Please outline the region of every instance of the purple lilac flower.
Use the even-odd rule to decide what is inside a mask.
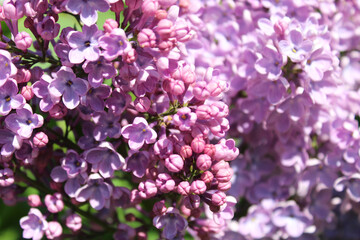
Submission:
[[[277,80],[280,76],[282,72],[281,68],[282,68],[283,64],[282,55],[277,51],[275,47],[274,47],[270,45],[264,48],[261,52],[262,54],[262,58],[258,59],[255,63],[255,68],[258,73],[265,75],[270,80]]]
[[[14,173],[11,169],[7,168],[3,168],[5,169],[0,170],[0,186],[2,187],[6,187],[12,185],[14,182]]]
[[[81,173],[85,172],[87,169],[87,162],[82,158],[78,155],[78,153],[71,149],[67,151],[66,156],[63,160],[62,158],[62,165],[61,163],[62,168],[66,171],[69,178],[72,178]]]
[[[15,133],[11,132],[10,130],[4,129],[0,129],[0,142],[1,150],[0,155],[6,157],[7,157],[11,156],[16,149],[20,149],[23,141],[21,137]]]
[[[187,226],[187,221],[180,215],[178,210],[172,207],[169,207],[164,215],[160,216],[156,216],[153,220],[153,224],[156,228],[161,229],[163,228],[163,234],[166,239],[174,239],[177,235],[183,231],[184,231]]]
[[[23,238],[29,239],[31,238],[34,240],[39,240],[43,238],[44,233],[48,226],[46,219],[39,210],[35,208],[31,208],[28,214],[28,216],[26,216],[20,219],[20,225],[23,230]]]
[[[121,92],[115,91],[113,91],[110,98],[107,99],[105,103],[106,107],[115,115],[121,115],[122,113],[130,103],[131,101],[131,97],[129,94]]]
[[[95,88],[99,87],[102,83],[104,79],[110,79],[115,76],[116,72],[116,70],[112,63],[107,61],[102,57],[100,57],[97,61],[93,62],[90,61],[86,61],[82,66],[85,72],[89,74],[88,76],[88,80],[90,85]]]
[[[307,60],[304,69],[305,71],[308,75],[313,81],[320,81],[322,80],[324,76],[324,72],[332,69],[332,58],[331,54],[327,53],[321,48],[314,51]]]
[[[83,136],[80,137],[78,141],[78,143],[79,147],[85,150],[96,147],[98,144],[96,140],[94,138],[93,134],[95,126],[96,125],[92,122],[90,122],[86,121],[83,125],[82,123],[82,130]]]
[[[111,61],[118,57],[123,55],[128,52],[131,48],[131,44],[128,41],[125,33],[123,29],[116,28],[112,30],[110,34],[102,36],[99,40],[99,44],[104,50],[103,55],[106,60]]]
[[[145,144],[143,143],[150,144],[155,142],[157,137],[157,133],[150,127],[145,119],[141,117],[136,117],[133,122],[134,123],[123,127],[121,131],[121,133],[123,137],[129,140],[129,145],[130,149],[134,150],[138,150]]]
[[[52,109],[52,107],[60,101],[60,97],[56,96],[53,95],[50,91],[48,87],[49,85],[53,80],[49,75],[44,74],[39,81],[35,82],[33,86],[32,85],[32,89],[35,95],[39,98],[41,98],[39,105],[41,110],[45,112],[47,112]]]
[[[105,0],[69,0],[68,2],[67,0],[65,7],[67,11],[77,15],[78,14],[80,14],[80,18],[83,23],[88,26],[95,24],[98,18],[98,14],[97,11],[104,12],[108,11],[110,8],[110,4]]]
[[[86,161],[92,164],[92,170],[95,172],[100,172],[100,173],[104,178],[108,178],[113,176],[114,170],[118,170],[124,165],[125,161],[125,160],[120,154],[116,152],[113,146],[108,142],[103,142],[97,147],[89,150],[84,153]]]
[[[136,152],[132,150],[129,150],[128,156],[126,159],[126,163],[124,167],[124,171],[131,172],[134,176],[138,178],[142,178],[145,174],[149,163],[149,152],[145,151]]]
[[[89,200],[90,204],[94,209],[98,210],[103,209],[106,204],[106,200],[107,202],[110,198],[112,193],[112,188],[110,184],[106,183],[102,177],[98,174],[91,174],[87,180],[85,185],[78,189],[75,194],[75,197],[77,201],[82,202]]]
[[[70,62],[74,64],[78,64],[84,61],[85,59],[89,61],[95,61],[99,59],[100,55],[98,40],[103,33],[99,31],[97,25],[93,25],[89,27],[85,25],[83,28],[83,32],[73,31],[68,34],[68,41],[69,45],[72,49],[69,52],[69,58]]]
[[[97,112],[101,112],[104,111],[105,106],[104,99],[108,98],[110,96],[112,88],[107,85],[103,84],[102,84],[96,88],[90,88],[86,95],[85,96],[81,98],[81,101],[82,105],[88,106],[88,104],[91,108],[91,109]]]
[[[104,112],[100,113],[94,114],[93,119],[96,125],[96,126],[93,133],[94,138],[98,141],[102,141],[106,139],[107,137],[112,138],[116,138],[120,137],[121,133],[121,126],[119,122],[120,120],[120,116],[114,116],[111,112],[109,113]]]
[[[297,30],[293,29],[295,30],[290,31],[288,40],[283,40],[279,42],[279,46],[282,53],[287,56],[294,62],[300,62],[306,59],[312,49],[312,42],[309,40],[303,40],[303,36],[301,32]]]
[[[0,70],[1,68],[0,75],[0,86],[4,85],[7,79],[11,76],[15,75],[17,72],[17,70],[15,66],[12,62],[10,53],[8,51],[2,50],[0,48]]]
[[[283,228],[288,235],[295,238],[299,237],[304,233],[305,229],[311,225],[311,221],[305,214],[300,211],[298,206],[297,205],[294,201],[290,201],[284,204],[285,205],[274,209],[271,219],[275,226]]]
[[[221,206],[219,212],[217,212],[213,213],[209,208],[206,208],[206,214],[211,220],[211,217],[214,221],[216,223],[220,225],[224,225],[226,220],[231,220],[234,216],[234,208],[237,202],[235,198],[232,196],[227,196],[226,199],[226,203]]]
[[[178,126],[181,131],[187,131],[191,130],[191,125],[192,127],[195,123],[197,119],[197,117],[196,113],[192,112],[191,113],[191,109],[187,107],[183,107],[183,108],[178,109],[177,113],[173,116],[173,120],[175,125]]]
[[[8,79],[0,88],[0,115],[7,115],[11,110],[12,109],[18,109],[23,107],[25,103],[25,98],[20,94],[18,94],[18,89],[17,84],[14,80]]]
[[[334,184],[334,189],[339,192],[343,191],[346,187],[346,192],[350,199],[351,199],[356,202],[360,202],[360,175],[359,173],[355,173],[349,176],[344,176],[337,179]]]
[[[54,96],[58,97],[62,96],[62,100],[65,106],[69,109],[74,109],[79,105],[80,101],[80,97],[85,95],[88,89],[88,85],[86,81],[82,79],[76,77],[71,68],[66,67],[62,67],[56,74],[56,76],[53,81],[49,83],[48,89]]]
[[[31,105],[26,104],[22,109],[18,109],[16,110],[16,114],[14,113],[7,116],[5,120],[5,123],[8,128],[15,133],[17,133],[20,137],[25,138],[30,138],[30,137],[32,133],[33,129],[38,128],[42,126],[44,120],[42,116],[37,114],[33,114],[33,112],[30,106]]]

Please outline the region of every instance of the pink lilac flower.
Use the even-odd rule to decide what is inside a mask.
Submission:
[[[80,101],[80,97],[85,95],[88,89],[88,85],[86,81],[80,78],[76,77],[71,68],[66,67],[62,67],[56,74],[56,76],[52,82],[47,86],[52,95],[58,97],[62,97],[62,101],[68,109],[74,109],[79,105]]]
[[[69,45],[72,49],[69,52],[69,58],[70,62],[74,64],[78,64],[84,61],[85,59],[89,61],[97,61],[100,56],[100,52],[98,42],[98,40],[103,33],[97,29],[97,25],[88,26],[84,25],[83,28],[83,32],[73,31],[68,34],[68,41]]]
[[[282,72],[281,68],[282,68],[283,64],[282,55],[277,51],[275,47],[274,47],[270,46],[266,46],[261,52],[262,54],[262,58],[258,59],[255,63],[255,68],[259,73],[264,75],[270,80],[277,80],[280,76]]]
[[[7,115],[11,110],[12,109],[18,109],[23,107],[25,103],[25,101],[24,97],[20,94],[18,94],[18,89],[17,84],[15,80],[9,79],[0,88],[0,115]]]
[[[123,127],[121,130],[121,133],[123,137],[129,140],[129,145],[130,149],[134,150],[138,150],[145,144],[143,143],[150,144],[155,142],[157,137],[157,133],[150,127],[145,119],[141,117],[136,117],[133,122],[133,123]]]
[[[98,174],[91,174],[87,180],[85,185],[78,189],[75,194],[75,197],[77,201],[82,202],[89,200],[90,204],[94,209],[98,210],[103,209],[106,204],[106,200],[107,202],[110,198],[112,193],[112,188],[110,184],[106,183],[102,177]]]
[[[192,110],[187,107],[183,107],[183,108],[178,109],[177,113],[173,116],[173,120],[175,125],[178,126],[181,131],[187,131],[191,130],[191,128],[195,123],[197,119],[197,117],[196,113],[190,111]]]
[[[62,201],[62,196],[60,193],[56,193],[52,195],[48,194],[45,196],[45,200],[44,201],[47,208],[49,212],[53,213],[57,213],[63,210],[64,206],[63,199]]]
[[[48,223],[47,223],[46,219],[39,210],[35,208],[31,208],[28,214],[28,216],[26,216],[20,219],[20,225],[23,230],[23,238],[29,239],[38,240],[42,239],[43,236],[45,231],[48,227]]]
[[[105,0],[71,0],[67,1],[65,6],[66,10],[74,14],[80,14],[80,18],[83,23],[88,26],[95,24],[98,18],[98,14],[97,11],[104,12],[108,11],[110,8],[110,4]]]
[[[74,214],[69,215],[66,219],[66,226],[73,231],[77,231],[81,229],[82,225],[82,221],[81,217],[77,214],[74,213]]]
[[[61,236],[63,232],[63,231],[62,227],[60,223],[56,221],[51,221],[48,223],[48,227],[45,231],[46,237],[49,239],[55,239]]]
[[[44,120],[42,116],[37,114],[33,114],[33,112],[30,106],[31,105],[26,104],[22,109],[17,109],[16,113],[11,114],[6,117],[5,122],[6,125],[9,129],[23,138],[30,138],[31,135],[33,131],[33,129],[38,128],[42,126]]]
[[[12,185],[14,182],[14,174],[12,170],[8,168],[6,168],[1,170],[0,171],[0,186],[5,187]]]

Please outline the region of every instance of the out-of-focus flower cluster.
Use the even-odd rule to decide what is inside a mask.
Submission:
[[[159,0],[83,0],[50,1],[38,0],[5,0],[0,8],[0,19],[10,31],[11,35],[1,33],[0,52],[0,125],[1,168],[0,173],[1,197],[6,204],[14,205],[21,201],[27,201],[30,209],[28,215],[20,219],[24,239],[40,239],[45,235],[48,239],[67,238],[70,232],[77,238],[86,238],[95,234],[109,234],[116,239],[146,239],[149,231],[157,228],[163,239],[182,239],[187,231],[196,232],[203,228],[202,222],[213,221],[222,225],[233,217],[233,210],[236,200],[225,193],[231,188],[231,180],[234,173],[229,162],[238,157],[239,151],[234,140],[224,138],[229,128],[229,106],[221,100],[224,93],[229,90],[229,82],[220,78],[218,72],[210,67],[201,72],[196,72],[195,65],[188,61],[187,43],[198,36],[196,24],[188,19],[199,19],[189,1]],[[98,25],[98,12],[112,12],[114,19],[108,18],[102,26]],[[73,16],[75,27],[60,26],[58,22],[66,15]],[[35,190],[35,194],[23,195],[28,186]],[[19,19],[25,19],[23,27],[19,28]],[[131,222],[139,223],[135,228]],[[18,31],[25,27],[27,31]]]
[[[360,58],[359,3],[355,1],[243,0],[34,0],[4,0],[0,10],[0,112],[0,196],[5,204],[13,205],[26,200],[30,212],[20,220],[23,237],[29,239],[86,238],[107,235],[115,239],[146,239],[155,234],[159,239],[183,239],[191,236],[197,239],[271,239],[275,240],[358,239],[360,223],[358,219],[360,196],[360,131],[359,62]],[[64,16],[73,19],[71,27],[59,25]],[[99,12],[108,14],[104,23],[100,24]]]

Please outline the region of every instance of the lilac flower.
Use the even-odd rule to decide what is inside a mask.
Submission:
[[[303,213],[299,210],[299,208],[294,201],[289,201],[284,204],[284,206],[281,206],[275,209],[274,210],[271,219],[275,226],[284,228],[284,229],[289,236],[295,238],[299,237],[304,233],[305,229],[311,225],[311,220]]]
[[[84,153],[86,161],[92,164],[92,170],[95,172],[99,171],[101,175],[105,178],[108,178],[113,176],[113,174],[114,170],[118,170],[124,165],[125,161],[125,160],[120,154],[116,152],[112,145],[108,142],[103,142],[97,147],[89,150]]]
[[[178,210],[172,207],[169,207],[164,215],[154,217],[153,221],[153,225],[157,228],[159,229],[163,228],[163,234],[166,239],[174,239],[177,235],[183,231],[184,231],[187,226],[187,221],[180,215]]]
[[[192,112],[191,113],[191,109],[187,107],[183,107],[183,108],[178,109],[177,113],[173,116],[173,120],[175,125],[178,126],[181,131],[187,131],[191,130],[191,125],[192,127],[195,123],[197,119],[197,117],[196,113]]]
[[[18,90],[17,83],[13,80],[10,79],[5,82],[0,88],[0,115],[7,115],[11,110],[12,109],[18,109],[23,107],[25,103],[25,98],[20,94],[18,94]]]
[[[100,56],[100,52],[98,42],[98,40],[102,34],[102,32],[98,30],[97,25],[93,25],[89,27],[85,25],[83,28],[83,32],[73,31],[68,34],[68,42],[70,47],[72,48],[69,53],[69,58],[70,62],[74,64],[78,64],[84,61],[85,59],[89,61],[94,61],[98,60]]]
[[[94,209],[98,210],[103,209],[106,204],[106,200],[107,202],[110,198],[112,193],[112,188],[110,184],[106,183],[102,177],[98,174],[91,174],[87,180],[85,185],[78,189],[75,194],[75,197],[77,201],[82,202],[89,200],[90,204]]]
[[[143,143],[150,144],[155,142],[157,137],[157,133],[150,127],[145,119],[141,117],[136,117],[133,122],[134,123],[123,127],[121,131],[121,133],[123,137],[129,140],[129,145],[130,149],[134,150],[138,150],[145,144]]]
[[[82,79],[76,77],[71,68],[66,67],[62,67],[56,74],[55,80],[49,83],[48,89],[54,96],[58,97],[62,96],[62,100],[65,106],[69,109],[74,109],[79,105],[81,96],[85,95],[88,89],[88,85],[86,81]]]
[[[302,34],[300,31],[294,29],[294,30],[290,31],[288,40],[283,40],[279,42],[279,46],[282,53],[287,56],[294,62],[300,62],[304,60],[309,55],[311,50],[312,50],[312,42],[309,40],[305,40],[304,42]]]
[[[15,133],[12,132],[6,129],[0,129],[0,142],[1,150],[0,155],[6,157],[7,157],[11,156],[16,149],[20,149],[23,141],[21,137]]]
[[[83,125],[82,123],[82,128],[83,136],[80,137],[78,141],[78,143],[79,147],[85,150],[95,147],[99,144],[98,143],[94,138],[93,133],[94,132],[95,124],[92,122],[90,122],[86,121]]]
[[[332,70],[332,59],[331,54],[327,53],[321,48],[319,48],[313,52],[307,60],[304,69],[305,71],[308,75],[313,81],[320,81],[322,80],[324,76],[324,72],[327,71]]]
[[[67,11],[77,15],[78,14],[80,14],[80,18],[83,23],[88,26],[95,24],[98,18],[98,16],[97,11],[104,12],[108,11],[110,7],[110,4],[105,0],[69,0],[68,2],[67,0],[65,7]]]
[[[215,223],[222,225],[224,225],[226,220],[231,220],[234,216],[234,208],[237,202],[235,198],[231,196],[227,196],[226,199],[226,203],[221,206],[219,212],[214,213],[208,208],[206,208],[206,212],[205,212],[208,217],[213,219]]]
[[[106,61],[103,57],[100,57],[97,61],[93,62],[89,61],[86,61],[82,66],[85,72],[89,74],[88,76],[88,80],[91,86],[95,88],[99,87],[103,81],[104,77],[106,79],[110,79],[115,76],[116,72],[116,70],[111,62]]]
[[[128,41],[125,33],[123,29],[116,28],[112,30],[110,34],[102,36],[99,40],[99,44],[104,50],[103,55],[106,60],[111,61],[118,57],[123,55],[128,52],[131,48],[131,44]]]
[[[130,103],[131,101],[131,97],[129,94],[121,92],[115,91],[113,91],[110,98],[107,99],[105,103],[106,107],[115,115],[121,115],[122,113]]]
[[[8,51],[2,50],[0,48],[0,70],[1,68],[0,75],[0,86],[4,85],[7,79],[11,76],[15,75],[17,72],[17,70],[15,66],[12,62],[10,53]]]
[[[56,96],[54,96],[47,86],[54,80],[48,75],[43,74],[40,80],[35,82],[33,86],[32,87],[34,94],[39,98],[41,98],[39,105],[41,110],[45,112],[47,112],[52,109],[54,105],[58,103],[60,101],[60,97]]]
[[[43,238],[44,233],[48,226],[46,219],[39,210],[35,208],[31,208],[28,214],[28,216],[26,216],[20,219],[20,225],[23,230],[23,238],[29,239],[31,238],[34,240],[39,240]]]
[[[15,133],[17,133],[20,137],[25,138],[30,138],[30,137],[32,133],[33,129],[38,128],[42,126],[44,120],[42,116],[37,114],[33,114],[32,110],[30,106],[31,105],[26,104],[22,109],[18,109],[16,110],[16,114],[14,113],[7,116],[5,120],[5,123],[8,128]]]
[[[78,155],[78,153],[71,149],[67,151],[66,156],[66,157],[62,159],[61,167],[62,165],[62,167],[66,172],[69,178],[72,178],[81,173],[85,172],[87,169],[87,162],[82,158]]]
[[[270,45],[264,48],[261,52],[262,54],[262,58],[258,59],[255,63],[255,69],[261,74],[266,75],[266,77],[270,80],[277,80],[280,76],[282,72],[281,68],[282,68],[283,64],[282,55],[277,51],[275,47],[274,47]]]
[[[249,208],[247,216],[240,219],[239,226],[239,232],[244,235],[248,235],[255,239],[261,239],[267,236],[274,230],[274,226],[271,222],[270,213],[265,209],[259,206],[254,205]]]
[[[334,189],[339,192],[343,191],[346,187],[346,192],[347,194],[350,198],[351,199],[356,202],[360,202],[360,174],[358,173],[354,173],[353,175],[341,177],[336,180],[334,184]]]
[[[120,118],[120,116],[115,116],[110,112],[111,113],[102,112],[104,113],[100,113],[94,114],[93,118],[96,125],[96,126],[93,133],[95,140],[100,141],[104,141],[107,137],[112,138],[116,138],[120,137],[121,133],[121,126],[119,122]]]
[[[133,150],[129,150],[128,156],[126,159],[126,163],[124,167],[124,171],[131,172],[134,176],[138,178],[142,178],[145,174],[149,163],[149,152],[145,151],[135,152]]]
[[[14,174],[12,170],[8,168],[3,168],[5,169],[0,170],[0,186],[2,187],[6,187],[12,185],[14,182]]]
[[[105,106],[104,99],[108,98],[109,97],[111,93],[111,89],[108,85],[102,84],[96,88],[90,88],[86,95],[82,98],[81,99],[81,104],[86,106],[90,105],[91,109],[97,112],[101,112],[104,111]]]

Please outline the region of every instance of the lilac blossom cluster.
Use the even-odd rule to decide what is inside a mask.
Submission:
[[[227,195],[234,172],[229,163],[238,157],[239,153],[235,140],[224,138],[231,125],[227,119],[230,111],[228,105],[222,101],[223,95],[230,87],[229,82],[211,67],[196,69],[195,64],[189,61],[188,42],[199,37],[196,23],[199,19],[189,1],[163,0],[49,0],[4,0],[0,10],[0,20],[5,23],[11,34],[7,36],[0,27],[0,141],[1,153],[0,188],[2,200],[9,206],[25,200],[29,206],[29,214],[20,219],[23,239],[37,239],[86,238],[109,233],[113,239],[146,239],[150,230],[157,228],[161,239],[183,239],[187,231],[200,238],[206,230],[204,223],[212,221],[221,226],[233,218],[236,199]],[[64,15],[72,15],[77,22],[74,28],[61,26],[58,22]],[[102,27],[97,25],[98,12],[111,12],[116,17],[107,19]],[[28,31],[19,31],[19,19],[24,19],[24,28]],[[29,186],[35,193],[27,196]]]
[[[190,1],[199,8],[196,14],[187,18],[199,36],[186,43],[189,54],[187,60],[195,65],[196,73],[204,72],[210,67],[219,73],[218,78],[230,84],[230,90],[219,97],[230,107],[229,119],[230,129],[228,136],[236,139],[241,153],[231,164],[234,175],[229,193],[238,200],[234,218],[219,225],[209,219],[197,221],[204,226],[196,233],[204,239],[310,239],[358,239],[360,223],[358,219],[360,197],[359,172],[360,168],[359,127],[359,40],[358,26],[360,5],[357,1],[304,1],[290,0],[284,1],[260,0],[235,1],[234,0]]]

